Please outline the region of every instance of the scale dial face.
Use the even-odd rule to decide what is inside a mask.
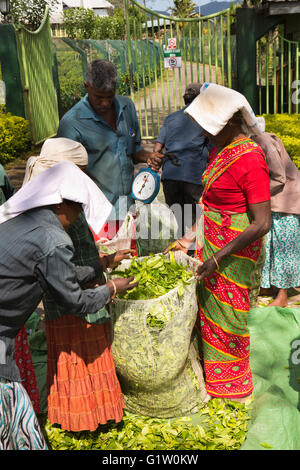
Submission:
[[[156,182],[154,177],[151,173],[147,171],[142,172],[136,176],[133,184],[132,191],[135,196],[137,199],[146,200],[152,196],[155,191],[156,187]]]

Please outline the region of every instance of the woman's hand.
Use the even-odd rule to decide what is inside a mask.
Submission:
[[[207,277],[209,277],[214,273],[217,268],[217,265],[214,259],[212,258],[211,258],[206,261],[200,266],[199,266],[197,270],[196,277],[198,281],[201,281]]]

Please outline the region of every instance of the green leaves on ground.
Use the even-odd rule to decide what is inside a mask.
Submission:
[[[101,426],[95,432],[81,432],[75,433],[64,431],[51,425],[47,422],[44,429],[49,443],[53,450],[190,450],[238,450],[244,442],[247,431],[247,422],[249,418],[249,409],[247,405],[228,400],[212,399],[193,418],[185,417],[171,420],[143,417],[126,413],[121,423]]]

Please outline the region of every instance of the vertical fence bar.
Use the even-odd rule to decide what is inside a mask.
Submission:
[[[291,80],[291,70],[292,66],[291,55],[291,42],[288,42],[288,113],[291,113]]]
[[[142,119],[141,104],[141,100],[140,79],[140,74],[139,65],[140,61],[138,56],[137,37],[137,27],[135,19],[134,20],[134,46],[136,65],[137,86],[138,104],[139,126],[140,124],[141,134],[142,132]]]
[[[275,114],[277,111],[277,53],[276,42],[276,38],[274,38],[273,41],[273,100],[274,104],[273,113]]]
[[[259,76],[258,78],[259,94],[259,114],[262,114],[262,92],[261,85],[262,87],[261,81],[262,73],[261,54],[261,40],[257,41],[257,46],[258,52],[257,56]]]
[[[157,53],[155,37],[154,25],[153,22],[154,16],[151,17],[152,25],[152,31],[153,51],[153,60],[154,74],[155,84],[156,104],[156,108],[157,124],[158,130],[160,127],[160,122],[159,109],[158,90],[158,85],[157,66]]]
[[[170,94],[169,74],[169,69],[167,68],[165,68],[165,70],[167,81],[167,86],[168,104],[168,113],[172,112],[171,111]],[[164,32],[165,48],[167,44],[167,37],[166,24],[166,20],[164,20]],[[171,27],[171,23],[170,21],[170,25]]]
[[[284,43],[283,39],[280,40],[281,46],[280,52],[281,54],[281,58],[280,56],[281,62],[281,69],[280,71],[281,79],[280,88],[281,86],[280,99],[280,105],[281,113],[283,113],[284,109],[283,105],[284,103]]]
[[[211,55],[211,35],[210,24],[210,20],[208,20],[208,56],[209,74],[209,80],[211,83],[212,79],[212,69],[211,71],[212,66]]]
[[[181,68],[179,68],[178,71],[179,89],[179,104],[181,108],[182,106],[182,83]],[[178,22],[176,22],[176,36],[178,40],[180,37],[180,31]],[[180,49],[180,42],[177,46],[178,48],[178,45]]]
[[[148,31],[147,22],[146,23],[146,33],[147,57],[146,64],[147,62],[147,67],[149,86],[149,96],[150,100],[151,118],[152,135],[154,135],[154,116],[153,103],[152,88],[151,67],[151,63],[150,59],[151,55],[149,40],[149,35]],[[146,113],[147,109],[145,109]]]
[[[193,76],[193,45],[192,36],[191,23],[188,23],[189,34],[190,52],[190,64],[191,82],[193,82],[194,81]]]
[[[299,49],[299,45],[297,42],[296,47],[296,56],[295,60],[296,74],[295,78],[296,80],[296,96],[295,111],[298,115],[299,109],[299,101],[298,94],[297,90],[300,85],[299,80],[299,67],[300,65],[299,60],[300,54]]]
[[[230,10],[228,10],[227,13],[227,55],[228,75],[227,79],[228,83],[228,87],[231,88],[232,84],[231,67],[231,25]]]
[[[215,65],[216,81],[217,85],[219,83],[219,79],[218,74],[219,76],[218,69],[218,42],[217,25],[217,20],[215,16],[214,21],[214,28],[215,46]]]
[[[221,67],[222,79],[222,83],[223,87],[225,85],[224,74],[224,29],[223,18],[223,14],[220,19],[220,36],[221,60]]]
[[[158,29],[159,39],[160,59],[160,79],[161,89],[162,109],[162,113],[163,121],[165,118],[165,93],[164,74],[164,66],[162,54],[163,54],[162,40],[161,36],[160,23],[160,18],[158,18]]]
[[[196,51],[195,56],[197,57],[195,57],[197,68],[197,82],[200,83],[200,21],[199,19],[197,26],[195,22],[194,27],[194,28],[196,40],[198,47],[195,48]],[[198,41],[197,39],[198,37]]]
[[[268,36],[266,42],[265,48],[266,46],[266,54],[265,73],[266,91],[266,113],[269,114],[269,40]]]
[[[204,22],[205,21],[201,20],[202,21],[201,34],[201,48],[202,66],[203,74],[202,81],[204,82],[206,81],[205,64],[205,43],[204,26]]]

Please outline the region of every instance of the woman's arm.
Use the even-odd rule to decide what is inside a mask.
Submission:
[[[225,257],[238,252],[266,234],[270,230],[271,220],[270,201],[263,202],[249,205],[249,210],[252,217],[252,222],[242,233],[216,253],[214,253],[214,257],[209,259],[198,268],[197,275],[198,280],[201,280],[212,275],[218,266]]]

